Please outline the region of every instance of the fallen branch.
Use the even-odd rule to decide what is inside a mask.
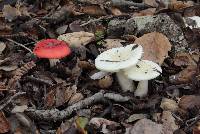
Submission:
[[[100,101],[104,99],[104,95],[101,91],[97,93],[92,96],[87,98],[72,105],[61,111],[57,110],[59,109],[45,110],[28,109],[25,112],[30,116],[37,120],[55,121],[57,121],[62,120],[68,117],[74,112],[81,109],[86,107],[90,105]]]
[[[10,96],[2,100],[0,103],[4,103],[1,105],[0,106],[0,111],[4,108],[15,99],[22,95],[26,94],[26,92],[19,92],[17,93],[12,96]]]
[[[111,93],[108,93],[104,94],[104,97],[109,99],[112,100],[116,101],[117,102],[126,102],[130,100],[130,98],[126,96],[123,96],[119,94]]]

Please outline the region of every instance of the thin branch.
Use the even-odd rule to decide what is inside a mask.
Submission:
[[[0,111],[4,108],[15,99],[22,95],[26,94],[26,92],[19,92],[17,93],[12,96],[10,96],[2,100],[2,101],[0,102],[4,104],[0,105]]]
[[[15,41],[11,39],[5,39],[13,43],[18,45],[18,46],[22,47],[31,53],[33,53],[33,51],[22,44]]]
[[[55,121],[57,121],[62,120],[68,117],[74,112],[81,109],[86,107],[90,105],[100,101],[104,99],[104,98],[103,94],[104,95],[102,91],[101,91],[97,93],[92,96],[78,102],[72,105],[61,111],[57,110],[59,109],[45,110],[28,109],[25,112],[32,117],[37,120]]]

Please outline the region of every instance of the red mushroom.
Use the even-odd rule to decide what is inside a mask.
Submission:
[[[48,58],[50,62],[50,67],[51,67],[55,66],[58,61],[59,63],[59,59],[64,57],[70,54],[71,52],[71,51],[67,43],[63,41],[61,41],[54,39],[45,39],[47,40],[43,40],[37,43],[33,51],[34,54],[40,58]]]

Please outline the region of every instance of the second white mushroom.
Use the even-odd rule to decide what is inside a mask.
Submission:
[[[135,66],[125,69],[124,72],[127,77],[132,80],[139,81],[136,91],[134,93],[135,96],[142,97],[146,96],[148,92],[148,80],[154,79],[162,73],[162,71],[161,67],[157,64],[151,61],[145,60],[140,60]]]

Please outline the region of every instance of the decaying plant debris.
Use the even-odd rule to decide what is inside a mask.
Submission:
[[[43,134],[98,134],[96,133],[115,134],[196,134],[200,134],[200,62],[199,58],[200,54],[200,28],[192,17],[193,15],[198,21],[200,14],[200,5],[199,1],[191,0],[182,1],[174,0],[134,0],[34,0],[0,0],[1,17],[0,22],[0,133]],[[135,97],[132,92],[123,92],[114,73],[101,71],[95,68],[95,58],[101,53],[107,50],[128,45],[133,43],[139,44],[143,47],[144,53],[140,60],[150,60],[159,64],[162,68],[162,74],[155,79],[149,81],[148,96],[141,98]],[[52,38],[68,42],[69,46],[72,51],[70,55],[61,59],[53,68],[49,64],[48,59],[38,58],[33,54],[33,50],[37,42]],[[137,86],[139,82],[134,82]]]

